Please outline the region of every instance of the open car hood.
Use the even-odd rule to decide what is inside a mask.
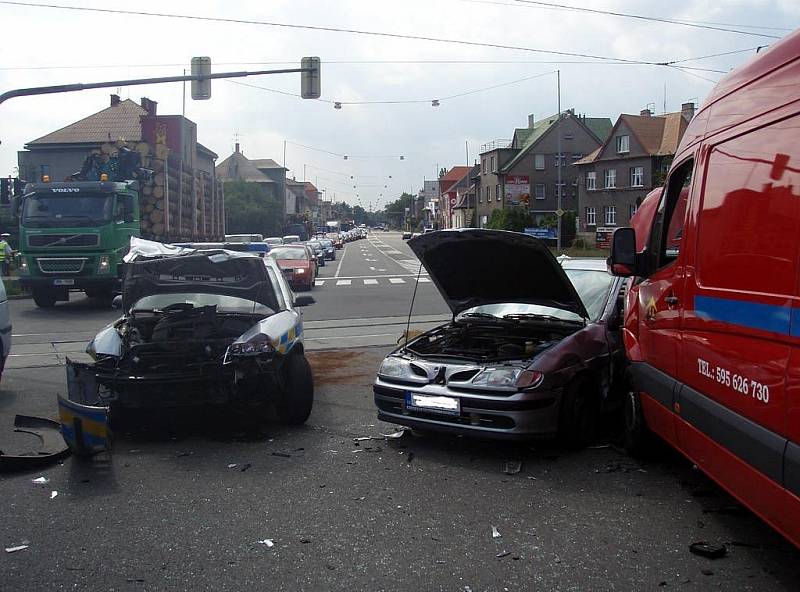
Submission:
[[[131,306],[142,298],[150,295],[182,292],[215,294],[238,297],[263,304],[277,311],[280,307],[264,261],[255,254],[218,249],[204,250],[176,247],[132,237],[130,251],[127,255],[122,287],[123,309],[128,312]]]
[[[498,303],[523,303],[548,306],[573,312],[585,318],[589,316],[573,285],[544,242],[531,236],[514,232],[479,229],[458,229],[426,233],[408,241],[409,246],[425,267],[454,315],[475,306]]]

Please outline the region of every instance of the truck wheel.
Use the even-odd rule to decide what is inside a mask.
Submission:
[[[597,391],[591,381],[586,378],[578,378],[567,387],[562,396],[559,423],[559,440],[567,447],[575,450],[583,448],[593,442],[596,436],[601,407]]]
[[[292,353],[285,361],[282,369],[283,387],[277,406],[277,414],[280,422],[292,425],[299,425],[304,423],[310,415],[313,404],[313,378],[310,366],[303,354]]]
[[[647,458],[654,454],[656,447],[656,437],[648,428],[643,415],[640,394],[636,391],[630,390],[626,395],[623,405],[624,419],[623,446],[630,455],[637,458]]]
[[[38,289],[34,288],[32,294],[33,299],[37,307],[44,308],[50,308],[54,306],[57,300],[56,295],[51,291],[44,289]]]

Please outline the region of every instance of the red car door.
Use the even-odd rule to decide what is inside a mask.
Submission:
[[[637,386],[643,395],[642,404],[650,427],[666,439],[675,443],[675,433],[673,415],[677,385],[677,362],[679,351],[682,306],[684,291],[685,265],[681,256],[686,220],[687,203],[692,182],[694,160],[690,157],[679,166],[673,169],[655,215],[647,249],[651,271],[638,286],[637,306],[640,323],[638,336],[642,361],[634,365]]]

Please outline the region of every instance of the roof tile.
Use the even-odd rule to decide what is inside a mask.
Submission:
[[[147,111],[132,100],[126,99],[97,113],[27,143],[27,146],[50,144],[65,144],[84,143],[97,144],[122,139],[126,141],[142,141],[141,116],[147,115]]]

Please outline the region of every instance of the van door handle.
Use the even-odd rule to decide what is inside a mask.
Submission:
[[[674,296],[675,295],[671,295],[664,298],[665,302],[668,306],[673,307],[678,305],[679,301],[678,297]]]

